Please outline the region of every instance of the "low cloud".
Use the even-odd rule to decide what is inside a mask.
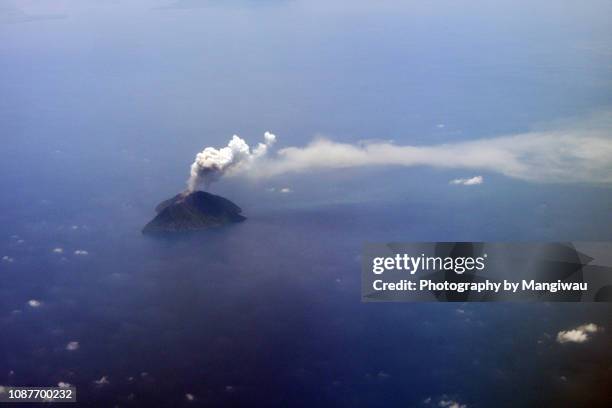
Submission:
[[[110,383],[107,377],[108,376],[102,376],[100,379],[96,380],[94,380],[94,383],[98,386],[102,386],[107,385]]]
[[[472,185],[478,185],[483,183],[485,179],[481,176],[475,176],[471,178],[461,178],[455,179],[450,181],[450,184],[461,185],[471,186]]]
[[[561,344],[568,343],[583,343],[589,340],[592,335],[603,330],[600,326],[592,323],[588,323],[577,327],[566,331],[560,331],[557,335],[556,341]]]
[[[28,305],[33,308],[37,308],[40,307],[42,303],[40,301],[33,299],[32,299],[28,301]]]
[[[74,253],[74,255],[81,256],[86,256],[90,253],[88,251],[84,250],[75,250]]]
[[[468,406],[467,405],[459,403],[459,402],[452,400],[446,400],[444,399],[439,401],[438,406],[442,408],[465,408]]]
[[[70,341],[66,346],[66,350],[70,351],[74,351],[79,349],[80,345],[78,341]]]
[[[423,400],[423,404],[431,407],[448,408],[467,408],[467,405],[461,403],[455,399],[451,398],[446,395],[443,395],[435,398],[428,397]]]

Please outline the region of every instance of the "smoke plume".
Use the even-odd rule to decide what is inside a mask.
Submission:
[[[187,183],[189,192],[195,191],[199,185],[204,184],[205,187],[209,187],[211,183],[217,180],[227,173],[234,171],[244,170],[250,167],[259,159],[266,155],[269,147],[274,144],[277,136],[267,131],[264,135],[264,143],[260,143],[251,151],[250,147],[243,139],[236,135],[232,137],[227,146],[219,149],[212,147],[207,147],[201,152],[197,154],[195,160],[191,166],[190,177]]]
[[[276,137],[266,132],[265,142],[260,144],[252,151],[243,139],[235,135],[226,147],[219,149],[208,147],[198,154],[191,168],[191,175],[188,189],[193,190],[201,183],[207,185],[226,174],[260,179],[292,173],[302,173],[316,171],[331,171],[359,167],[390,166],[428,166],[440,168],[496,172],[512,178],[536,182],[563,182],[612,183],[612,140],[609,130],[598,130],[591,128],[536,132],[444,144],[424,146],[397,145],[390,142],[376,142],[352,144],[335,142],[327,139],[318,139],[303,147],[289,147],[281,149],[274,154],[267,154]],[[479,184],[483,178],[475,178],[470,180],[458,180],[463,184]]]
[[[496,172],[512,178],[538,182],[612,182],[612,140],[608,134],[597,132],[539,132],[445,144],[425,146],[401,146],[386,142],[358,144],[339,143],[324,139],[317,140],[304,147],[292,147],[281,149],[275,157],[262,161],[248,173],[253,177],[268,177],[290,173],[299,173],[317,170],[334,171],[356,167],[391,166],[427,166],[441,168]]]

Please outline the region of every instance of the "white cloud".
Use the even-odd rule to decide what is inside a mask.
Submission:
[[[456,398],[452,398],[445,394],[437,397],[433,397],[429,396],[423,400],[423,404],[431,407],[448,408],[467,408],[467,404],[463,404],[459,402]]]
[[[284,188],[283,188],[279,191],[282,193],[290,193],[293,191],[290,188],[286,187]]]
[[[467,405],[459,403],[459,402],[453,400],[449,400],[443,399],[439,401],[438,406],[442,408],[465,408],[468,406]]]
[[[58,382],[57,386],[60,388],[68,388],[72,386],[71,384],[66,382],[65,382],[62,381]]]
[[[195,400],[195,396],[192,394],[189,393],[185,394],[186,399],[189,401],[193,401]]]
[[[471,178],[461,178],[455,179],[450,181],[450,184],[463,185],[469,186],[472,185],[477,185],[481,184],[485,181],[484,180],[482,176],[475,176]]]
[[[78,256],[85,256],[89,254],[88,251],[84,250],[81,250],[79,249],[74,251],[74,254]]]
[[[604,329],[592,323],[588,323],[566,331],[560,331],[557,335],[556,341],[561,344],[568,343],[583,343],[589,340],[592,334],[602,331]]]
[[[106,385],[110,383],[107,377],[108,376],[102,376],[100,379],[96,380],[94,380],[94,382],[97,386],[101,386]]]
[[[53,253],[62,254],[64,252],[63,248],[58,247],[53,249]]]
[[[40,301],[33,299],[32,299],[28,301],[28,305],[33,308],[35,308],[40,307],[42,303]]]
[[[12,263],[14,262],[14,258],[13,258],[9,256],[3,256],[2,259],[3,262]]]
[[[78,349],[79,349],[80,345],[78,341],[70,341],[66,346],[66,350],[70,351],[74,351]]]

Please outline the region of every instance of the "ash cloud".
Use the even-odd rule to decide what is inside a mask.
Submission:
[[[346,168],[384,166],[401,166],[405,167],[426,166],[448,169],[464,169],[481,170],[500,173],[508,177],[537,182],[593,182],[612,183],[612,141],[606,134],[595,132],[582,134],[551,132],[539,132],[462,142],[427,146],[402,146],[387,142],[378,142],[359,144],[340,143],[325,139],[319,139],[304,147],[290,147],[279,150],[275,158],[269,158],[250,171],[249,175],[255,177],[269,177],[290,173],[302,173],[317,170],[335,171]]]
[[[187,183],[189,192],[193,192],[202,184],[207,188],[212,182],[216,181],[224,175],[233,171],[245,171],[266,155],[269,147],[273,145],[276,139],[275,135],[267,131],[264,135],[264,142],[259,144],[252,150],[245,140],[236,135],[228,142],[227,146],[219,149],[212,147],[207,147],[201,152],[197,154],[190,171],[190,177]]]
[[[288,174],[321,171],[335,172],[344,169],[363,167],[398,166],[407,167],[426,166],[444,169],[487,171],[530,182],[551,183],[612,183],[612,140],[608,126],[602,129],[591,126],[585,126],[559,130],[533,132],[475,140],[425,146],[399,145],[389,142],[342,143],[320,138],[303,147],[285,147],[271,154],[270,149],[277,138],[268,131],[265,135],[265,140],[253,149],[240,137],[234,135],[226,147],[220,148],[208,147],[198,154],[191,168],[188,190],[193,191],[200,185],[208,186],[225,175],[261,179]],[[475,185],[483,183],[482,175],[466,179],[454,179],[450,184]]]

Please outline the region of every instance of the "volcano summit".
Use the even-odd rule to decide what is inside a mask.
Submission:
[[[241,215],[241,208],[226,198],[201,191],[184,192],[159,204],[156,208],[157,216],[142,229],[143,234],[158,234],[201,230],[233,223],[244,221],[245,217]]]

